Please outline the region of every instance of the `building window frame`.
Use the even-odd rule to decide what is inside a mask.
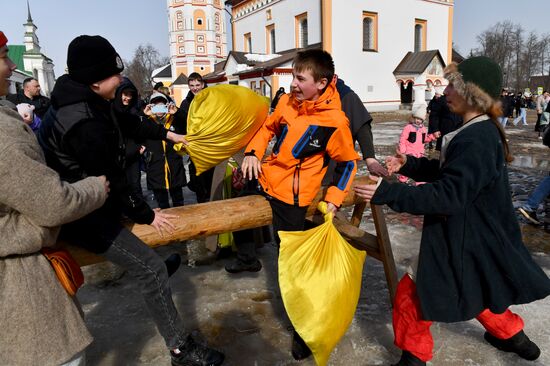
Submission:
[[[252,53],[252,39],[251,34],[250,32],[243,34],[244,42],[244,49],[243,47],[244,52]]]
[[[269,24],[271,25],[266,26],[266,54],[275,54],[276,52],[276,46],[275,29],[275,25],[273,24]]]
[[[308,25],[307,12],[305,12],[296,16],[295,17],[295,40],[296,48],[304,48],[308,46]]]
[[[364,52],[378,52],[378,13],[366,11],[363,11],[362,21],[363,39],[363,43],[362,47]]]
[[[427,20],[423,19],[419,19],[415,19],[414,32],[414,41],[413,50],[414,52],[425,51],[427,50]]]

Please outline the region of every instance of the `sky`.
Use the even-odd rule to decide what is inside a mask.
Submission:
[[[65,69],[67,47],[71,40],[81,34],[98,34],[108,38],[124,60],[131,61],[135,49],[141,44],[151,43],[164,57],[169,55],[167,8],[167,0],[29,0],[33,21],[38,28],[37,33],[43,53],[53,59],[56,76],[62,75]],[[542,6],[543,2],[532,0],[455,0],[454,21],[454,43],[461,54],[467,56],[472,48],[477,47],[476,36],[497,22],[509,19],[520,24],[528,31],[534,30],[539,34],[550,33],[549,11]],[[24,29],[22,25],[27,20],[27,9],[26,0],[0,0],[2,7],[0,28],[7,36],[10,44],[23,44]],[[357,1],[355,0],[337,0],[341,1]]]

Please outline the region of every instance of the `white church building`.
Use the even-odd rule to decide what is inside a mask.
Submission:
[[[392,110],[417,104],[422,104],[432,97],[437,86],[445,84],[443,69],[452,59],[453,0],[226,0],[225,5],[231,7],[230,31],[225,32],[225,21],[217,21],[215,16],[224,17],[228,14],[218,0],[168,0],[171,30],[170,45],[178,44],[178,32],[172,29],[178,20],[174,12],[180,2],[188,5],[189,9],[182,25],[190,34],[184,37],[197,40],[200,33],[196,17],[191,18],[190,13],[202,8],[206,17],[206,29],[212,31],[209,63],[203,62],[204,69],[197,68],[196,55],[190,55],[180,61],[187,60],[187,72],[197,71],[203,75],[210,85],[221,83],[229,83],[248,86],[260,94],[273,97],[278,88],[283,87],[288,92],[292,77],[292,59],[299,50],[307,48],[321,48],[331,53],[334,59],[337,75],[352,88],[371,111]],[[172,47],[171,78],[175,79],[180,75],[174,54],[179,49]],[[232,52],[226,53],[225,43],[219,42],[217,37],[226,35],[232,39]],[[213,30],[218,23],[220,32]],[[183,82],[185,78],[180,77],[178,81]]]
[[[16,93],[22,89],[22,83],[26,78],[33,77],[37,79],[41,87],[41,93],[49,97],[55,83],[54,65],[52,60],[43,54],[40,45],[39,40],[36,33],[37,27],[34,23],[31,15],[29,6],[27,1],[28,13],[28,17],[27,21],[24,25],[24,45],[9,44],[9,57],[18,66],[10,79],[11,83],[9,93]]]

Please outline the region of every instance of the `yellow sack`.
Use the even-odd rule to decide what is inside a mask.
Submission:
[[[181,154],[188,154],[196,167],[197,175],[215,166],[244,148],[266,119],[269,106],[265,98],[257,94],[248,88],[240,86],[224,84],[206,88],[197,94],[191,103],[188,115],[186,140],[190,143],[185,147],[181,144],[176,144],[173,148]]]
[[[294,328],[311,350],[317,365],[326,365],[332,351],[345,333],[353,318],[360,294],[363,264],[366,256],[366,252],[355,249],[342,238],[332,222],[332,213],[325,216],[325,223],[315,228],[300,232],[292,232],[278,231],[281,239],[279,261],[279,283],[285,308]],[[321,202],[318,207],[321,212],[326,213],[326,202]]]

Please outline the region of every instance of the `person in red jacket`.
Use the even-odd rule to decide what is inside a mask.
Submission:
[[[342,203],[350,187],[356,172],[356,160],[360,159],[355,151],[348,120],[341,108],[340,98],[335,86],[334,65],[331,55],[324,50],[315,49],[299,52],[294,60],[292,89],[291,93],[281,96],[276,108],[251,140],[245,150],[245,156],[242,167],[245,177],[251,180],[258,179],[262,192],[270,202],[273,215],[273,226],[277,243],[279,243],[278,231],[300,231],[304,229],[306,210],[320,189],[322,180],[327,170],[328,158],[337,162],[333,179],[324,198],[328,205],[328,211],[335,212]],[[238,256],[235,262],[225,267],[228,272],[255,271],[262,269],[256,256],[254,243],[239,243],[238,248]],[[312,353],[298,334],[294,332],[292,355],[297,360],[307,358]],[[275,135],[276,141],[270,156],[263,160],[268,144]]]

